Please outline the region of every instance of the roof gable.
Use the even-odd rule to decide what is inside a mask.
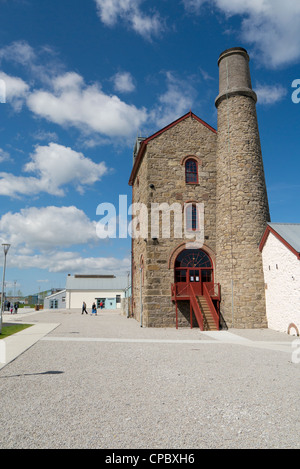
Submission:
[[[265,244],[270,233],[271,233],[278,239],[292,252],[296,255],[300,261],[300,224],[276,223],[269,223],[262,238],[260,245],[260,251],[262,251]]]
[[[212,127],[193,113],[191,111],[186,114],[168,125],[149,137],[142,141],[137,155],[135,160],[129,181],[129,185],[133,185],[134,180],[136,175],[147,146],[150,141],[167,131],[181,122],[186,119],[190,117],[196,120],[210,130],[216,134],[217,134],[217,130]]]

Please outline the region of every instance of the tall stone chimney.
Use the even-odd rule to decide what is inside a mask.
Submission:
[[[216,247],[216,282],[220,283],[222,296],[221,313],[228,327],[243,328],[267,327],[265,303],[265,289],[261,254],[259,250],[259,244],[267,223],[270,219],[256,110],[257,96],[252,89],[249,65],[249,57],[245,49],[237,47],[224,51],[219,58],[219,94],[215,102],[218,112],[217,180]]]

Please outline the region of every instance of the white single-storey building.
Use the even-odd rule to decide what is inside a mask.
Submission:
[[[84,301],[86,304],[89,313],[94,302],[99,310],[101,301],[104,309],[116,309],[121,308],[121,301],[125,296],[128,285],[128,277],[118,277],[106,275],[68,275],[66,283],[66,309],[77,309],[81,308]]]
[[[274,330],[300,336],[300,224],[273,223],[269,223],[260,244],[260,249],[262,253],[265,284],[266,304],[268,327]]]
[[[59,291],[52,294],[44,298],[44,309],[65,309],[66,307],[66,289]]]

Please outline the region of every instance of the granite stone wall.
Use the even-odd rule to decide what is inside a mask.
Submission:
[[[160,231],[154,240],[151,230],[151,216],[153,204],[179,204],[183,208],[186,202],[204,203],[204,249],[211,257],[215,273],[214,281],[221,284],[221,303],[222,323],[229,327],[254,328],[267,326],[262,256],[259,250],[259,244],[267,223],[270,219],[256,110],[256,94],[252,91],[248,53],[242,48],[233,48],[222,53],[219,60],[219,94],[216,100],[218,112],[218,134],[190,113],[146,141],[138,169],[131,177],[133,189],[133,201],[142,203],[147,207],[148,223],[146,231],[132,242],[132,269],[133,315],[145,327],[162,327],[175,326],[175,305],[171,299],[171,285],[174,281],[174,263],[177,256],[190,240],[174,234],[174,216],[170,216],[170,236],[164,237]],[[185,180],[185,160],[192,156],[198,163],[198,183],[188,185]],[[179,326],[190,326],[189,303],[178,302]]]
[[[238,49],[229,55],[225,54],[220,64],[220,94],[216,102],[218,110],[217,190],[216,223],[217,236],[216,253],[216,280],[221,284],[222,294],[221,311],[226,322],[230,327],[245,328],[254,328],[267,326],[262,258],[259,248],[259,244],[267,223],[270,219],[256,110],[256,96],[250,88],[251,84],[248,69],[249,56]],[[227,75],[227,69],[232,72]]]
[[[143,202],[147,204],[149,216],[148,239],[133,239],[134,280],[133,286],[135,310],[135,317],[140,321],[140,286],[139,259],[143,254],[144,264],[144,283],[142,287],[143,317],[143,325],[150,327],[158,327],[175,326],[175,306],[171,300],[171,285],[174,281],[174,268],[169,264],[173,252],[179,247],[177,254],[185,247],[185,243],[192,241],[183,237],[174,237],[174,218],[171,213],[170,238],[163,238],[161,231],[157,240],[152,240],[151,233],[151,210],[152,204],[180,204],[182,208],[182,227],[184,222],[183,209],[185,202],[191,202],[204,203],[204,227],[205,243],[210,251],[215,252],[216,238],[216,161],[217,134],[206,127],[202,123],[190,116],[185,119],[152,140],[147,144],[147,148],[133,185],[134,200]],[[185,184],[185,157],[196,157],[198,164],[198,184]],[[189,311],[184,303],[178,305],[179,319],[179,325],[185,326],[189,325]],[[160,218],[160,228],[162,225],[162,218]]]

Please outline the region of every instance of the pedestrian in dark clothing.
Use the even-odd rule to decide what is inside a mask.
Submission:
[[[83,302],[82,309],[82,314],[84,314],[84,311],[87,315],[88,313],[86,309],[86,304],[87,303]]]

